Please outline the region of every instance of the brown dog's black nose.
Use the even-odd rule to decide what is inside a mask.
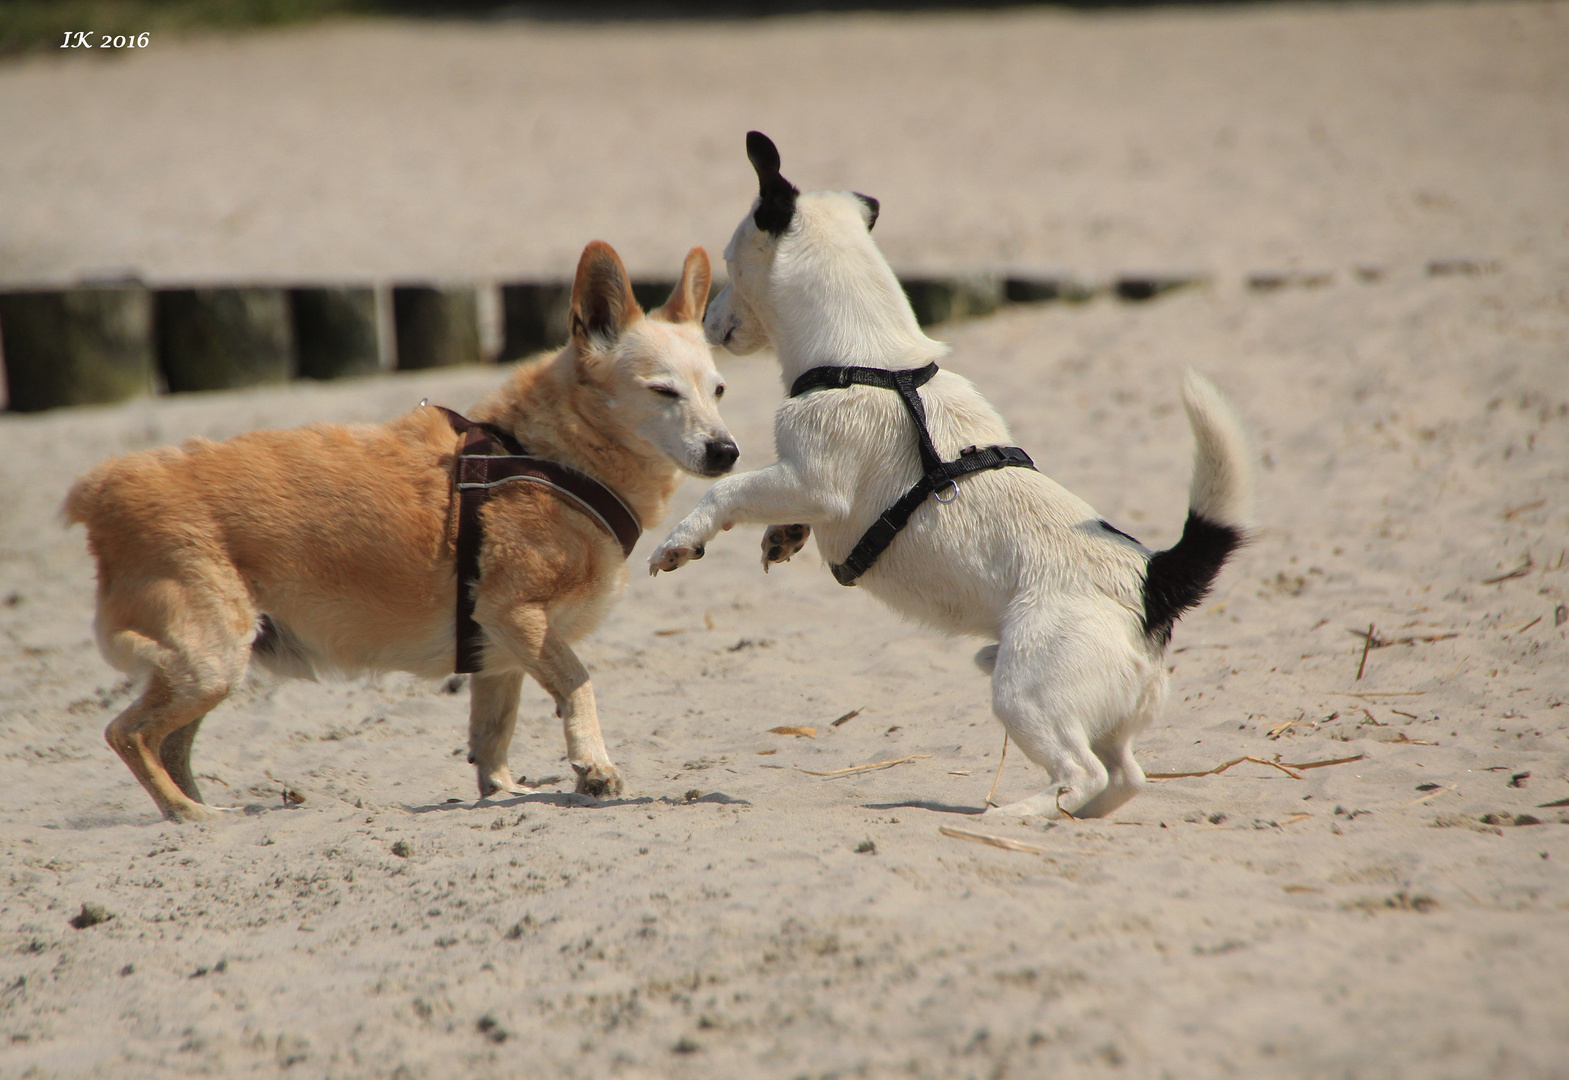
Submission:
[[[731,438],[708,441],[705,450],[705,472],[709,475],[718,475],[729,471],[739,456],[739,448]]]

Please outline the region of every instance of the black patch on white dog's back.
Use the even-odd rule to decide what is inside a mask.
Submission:
[[[1183,613],[1199,604],[1209,592],[1224,563],[1246,540],[1245,534],[1237,527],[1216,523],[1190,511],[1180,540],[1172,548],[1154,553],[1148,563],[1143,590],[1145,612],[1143,622],[1145,634],[1163,647],[1169,642],[1174,623]]]
[[[1098,519],[1098,523],[1102,529],[1131,541],[1136,544],[1142,545],[1135,537],[1117,528],[1104,519]]]

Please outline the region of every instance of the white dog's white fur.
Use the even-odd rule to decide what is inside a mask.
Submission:
[[[1052,775],[1046,792],[992,811],[1020,815],[1102,816],[1131,798],[1146,783],[1129,741],[1157,717],[1168,685],[1163,658],[1170,621],[1150,632],[1144,581],[1153,553],[1104,525],[1092,507],[1038,471],[1007,468],[964,477],[951,504],[928,499],[858,584],[899,612],[949,634],[991,639],[975,661],[993,675],[993,710],[1023,752]],[[710,306],[704,326],[711,341],[743,354],[771,344],[780,362],[785,388],[809,368],[836,364],[898,369],[921,367],[948,352],[920,330],[900,285],[869,234],[877,205],[851,192],[800,193],[778,235],[759,226],[755,216],[769,196],[765,177],[764,195],[742,221],[725,252],[731,282]],[[834,564],[843,561],[868,527],[918,480],[922,472],[914,427],[896,392],[855,385],[785,399],[776,413],[776,464],[719,480],[650,557],[651,572],[674,569],[696,556],[719,531],[743,523],[801,522],[814,528],[821,555]],[[1189,506],[1192,514],[1240,544],[1251,501],[1250,457],[1240,423],[1211,383],[1189,371],[1183,395],[1197,444]],[[942,460],[953,460],[965,446],[1011,443],[1005,422],[965,377],[943,369],[921,389],[932,437]],[[1173,605],[1176,614],[1200,598],[1219,567],[1218,560],[1188,600]]]

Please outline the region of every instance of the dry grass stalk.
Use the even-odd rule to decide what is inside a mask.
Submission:
[[[1539,808],[1553,808],[1569,806],[1569,798],[1565,798],[1543,804],[1539,804]]]
[[[1364,673],[1367,656],[1373,642],[1375,635],[1375,628],[1373,623],[1370,623],[1364,642],[1360,660],[1355,679],[1359,682],[1362,678]]]
[[[809,770],[797,769],[802,773],[822,778],[833,778],[852,774],[889,768],[898,765],[917,760],[930,758],[931,754],[918,754],[900,758],[824,772],[817,772]]]
[[[1292,728],[1299,725],[1306,725],[1315,730],[1321,724],[1328,723],[1339,718],[1340,713],[1336,710],[1321,720],[1309,720],[1304,717],[1280,723],[1269,729],[1266,736],[1272,740],[1277,740],[1283,734]]]
[[[1369,632],[1348,628],[1348,632],[1365,640],[1363,653],[1364,657],[1369,648],[1376,649],[1394,646],[1408,646],[1436,642],[1460,637],[1459,632],[1453,632],[1435,635],[1416,635],[1390,639],[1385,639]]]
[[[985,805],[989,807],[997,806],[992,799],[999,782],[1008,747],[1008,735],[1005,730],[1004,741],[998,767],[992,784],[985,799]]]
[[[1389,692],[1371,692],[1318,691],[1338,696],[1347,696],[1362,699],[1413,696],[1424,696],[1427,691]]]
[[[831,722],[831,727],[838,727],[857,716],[861,713],[862,708],[857,708],[844,714]]]
[[[1511,520],[1516,516],[1523,513],[1543,507],[1546,503],[1547,499],[1539,499],[1533,502],[1505,510],[1500,516],[1502,520]]]
[[[1147,779],[1170,779],[1198,777],[1219,774],[1236,765],[1245,762],[1251,762],[1278,769],[1295,779],[1303,778],[1294,771],[1332,766],[1361,760],[1367,755],[1359,754],[1347,757],[1300,763],[1288,763],[1263,759],[1252,756],[1245,756],[1236,758],[1210,769],[1200,771],[1169,773],[1145,773]]]
[[[954,828],[942,825],[938,831],[943,835],[985,844],[1006,850],[1039,855],[1046,855],[1046,849],[1009,838]]]
[[[1534,566],[1534,561],[1528,553],[1523,563],[1515,569],[1503,574],[1490,578],[1481,580],[1479,584],[1488,585],[1495,584],[1515,578],[1525,576]]]
[[[1357,755],[1340,758],[1301,763],[1280,763],[1291,769],[1304,770],[1355,762],[1364,759],[1366,754],[1357,754]]]
[[[802,737],[815,738],[818,730],[814,727],[804,726],[778,726],[768,729],[770,733],[782,735],[791,735]]]
[[[1219,774],[1240,763],[1251,762],[1277,769],[1296,779],[1301,779],[1300,775],[1292,771],[1292,768],[1279,763],[1251,756],[1242,756],[1223,763],[1213,768],[1199,771],[1168,773],[1145,773],[1147,779],[1170,779],[1198,777]]]
[[[1415,745],[1436,746],[1437,743],[1426,740],[1412,739],[1403,732],[1398,732],[1391,737],[1379,740],[1380,742],[1388,744],[1404,744]]]

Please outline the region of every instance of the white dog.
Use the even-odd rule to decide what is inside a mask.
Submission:
[[[1129,742],[1157,716],[1166,692],[1165,650],[1174,620],[1204,597],[1226,559],[1244,540],[1252,483],[1249,451],[1240,423],[1215,387],[1194,372],[1187,375],[1183,397],[1197,446],[1186,527],[1177,546],[1155,554],[1104,522],[1088,504],[1030,467],[1021,452],[992,445],[1010,441],[1006,424],[967,380],[948,371],[917,372],[947,351],[920,331],[901,287],[870,236],[878,203],[854,192],[799,192],[779,175],[779,154],[767,137],[753,131],[747,145],[762,191],[725,250],[730,280],[704,319],[709,340],[741,355],[772,345],[792,394],[776,412],[777,463],[719,480],[651,556],[651,571],[672,570],[699,556],[716,533],[740,523],[797,522],[816,530],[819,549],[843,584],[861,584],[894,609],[944,632],[991,639],[975,661],[993,675],[993,710],[1024,754],[1050,772],[1053,786],[998,813],[1103,816],[1134,796],[1146,782]],[[804,541],[807,528],[777,525],[764,540],[764,562],[786,560]],[[850,374],[813,368],[882,369]],[[920,405],[930,438],[921,437]],[[985,457],[979,472],[965,465]]]

